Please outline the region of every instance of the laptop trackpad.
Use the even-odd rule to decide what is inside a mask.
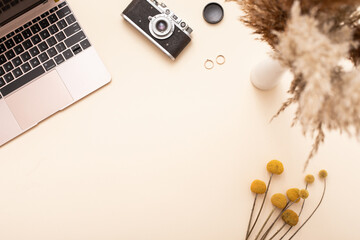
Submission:
[[[9,109],[7,105],[3,99],[1,99],[0,102],[0,146],[21,133],[22,131],[18,125],[18,124],[13,115]]]
[[[31,83],[25,87],[6,98],[6,102],[22,129],[27,130],[46,118],[67,106],[73,102],[73,100],[56,70],[53,71]]]

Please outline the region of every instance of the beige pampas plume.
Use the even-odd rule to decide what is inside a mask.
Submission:
[[[300,1],[288,0],[243,0],[237,1],[244,13],[240,20],[253,29],[254,33],[260,35],[261,40],[266,41],[274,50],[273,56],[292,71],[294,77],[289,90],[290,97],[283,105],[275,117],[292,104],[297,104],[297,109],[294,119],[294,124],[300,123],[305,134],[309,133],[315,137],[315,141],[304,168],[306,168],[310,160],[317,152],[325,137],[325,130],[336,130],[360,136],[360,71],[354,67],[360,62],[360,14],[358,10],[360,5],[360,0],[304,0]],[[354,65],[353,69],[346,72],[339,63],[345,59],[351,59]]]
[[[293,73],[296,77],[295,84],[302,87],[293,92],[293,96],[289,101],[292,103],[298,103],[298,109],[296,112],[295,121],[300,123],[303,128],[304,134],[309,133],[317,135],[313,150],[309,157],[310,160],[318,150],[320,143],[324,141],[324,136],[323,127],[336,126],[332,121],[342,114],[341,112],[332,112],[329,106],[334,107],[337,105],[329,105],[336,91],[333,86],[336,75],[335,73],[341,69],[339,65],[342,59],[347,57],[350,49],[353,45],[352,37],[353,32],[349,27],[345,26],[340,29],[332,30],[331,25],[321,24],[312,14],[301,15],[300,3],[295,1],[291,11],[291,17],[288,21],[285,31],[276,34],[280,42],[275,47],[275,57],[280,60],[283,64],[289,66]],[[335,128],[341,129],[340,125]]]

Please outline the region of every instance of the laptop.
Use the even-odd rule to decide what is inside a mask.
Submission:
[[[111,81],[111,77],[81,27],[67,2],[59,0],[0,0],[0,146],[28,130],[50,116],[76,102]]]

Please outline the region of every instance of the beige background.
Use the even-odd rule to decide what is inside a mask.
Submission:
[[[299,127],[290,128],[294,107],[269,125],[269,120],[285,99],[290,78],[285,79],[280,86],[269,92],[257,91],[249,81],[250,68],[265,57],[268,49],[266,45],[257,41],[237,19],[241,12],[235,3],[222,3],[226,13],[224,22],[212,27],[203,21],[201,13],[208,0],[189,1],[167,0],[167,4],[194,27],[193,42],[174,63],[123,20],[119,15],[131,0],[84,1],[68,0],[71,6],[113,77],[111,84],[63,112],[53,117],[0,149],[0,239],[5,240],[96,240],[100,239],[115,240],[236,240],[244,237],[253,197],[248,187],[254,178],[268,180],[265,164],[274,157],[284,162],[286,170],[282,176],[275,178],[270,193],[283,192],[290,187],[303,187],[303,165],[310,148],[312,141],[303,137]],[[333,133],[328,135],[325,143],[307,171],[312,174],[325,167],[329,171],[328,190],[324,203],[314,217],[295,239],[360,239],[358,216],[360,150],[357,140]],[[311,196],[304,213],[306,217],[320,198],[322,183],[318,181],[310,189]],[[209,72],[202,67],[206,58],[214,58],[219,54],[226,55],[227,63]]]

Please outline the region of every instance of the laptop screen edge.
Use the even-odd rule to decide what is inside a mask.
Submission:
[[[8,18],[2,22],[0,22],[0,28],[4,26],[15,19],[19,17],[27,12],[40,5],[48,1],[49,0],[39,0],[35,2],[33,3],[35,4],[33,4],[21,11]]]

